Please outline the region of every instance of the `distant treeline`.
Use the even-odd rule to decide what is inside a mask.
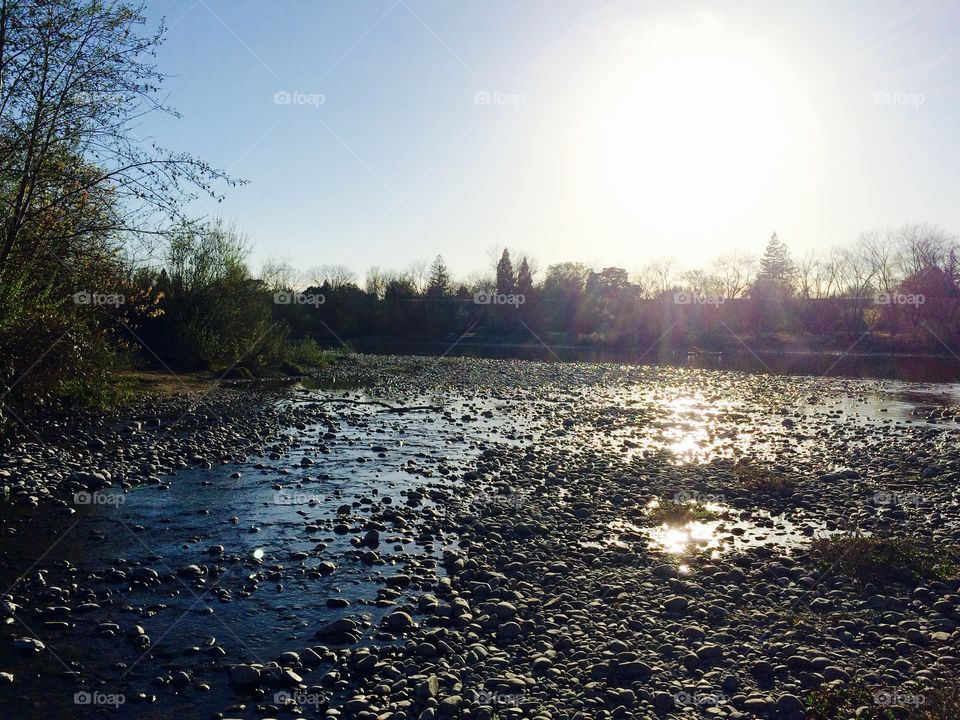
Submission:
[[[427,268],[418,263],[406,272],[370,271],[362,289],[351,272],[342,266],[322,267],[312,273],[315,282],[304,285],[290,268],[273,262],[265,268],[262,281],[275,293],[276,316],[283,319],[295,337],[311,337],[329,345],[366,337],[428,341],[455,340],[466,333],[471,342],[508,340],[565,344],[584,344],[641,349],[664,340],[677,347],[720,349],[739,346],[744,338],[767,347],[787,341],[824,349],[862,336],[865,349],[949,352],[960,339],[960,268],[957,240],[940,229],[915,224],[885,233],[865,233],[857,242],[822,259],[812,255],[797,263],[774,233],[759,260],[739,252],[717,259],[710,269],[674,273],[671,261],[654,262],[632,277],[624,268],[592,269],[580,263],[554,263],[537,282],[526,257],[522,257],[516,270],[509,250],[503,250],[488,278],[479,273],[469,282],[454,283],[441,256]]]

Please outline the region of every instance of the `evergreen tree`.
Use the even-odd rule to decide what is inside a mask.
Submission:
[[[787,290],[791,287],[794,279],[796,270],[786,245],[778,238],[777,234],[773,233],[768,243],[763,256],[760,261],[760,269],[757,276],[757,284],[772,284]]]
[[[451,278],[449,272],[441,255],[437,255],[430,267],[430,272],[427,290],[427,295],[431,297],[444,297],[450,294],[450,286]]]
[[[509,294],[515,292],[516,281],[511,262],[509,251],[505,248],[500,259],[497,264],[496,273],[496,291],[500,294]]]
[[[531,271],[526,257],[523,257],[517,272],[517,276],[516,289],[517,293],[522,294],[529,300],[532,295],[533,289],[533,280]]]

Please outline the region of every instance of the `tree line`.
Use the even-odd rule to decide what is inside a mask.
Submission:
[[[759,256],[739,251],[720,256],[706,268],[681,271],[672,259],[653,261],[634,273],[618,267],[592,268],[582,263],[566,262],[549,265],[541,275],[528,257],[505,248],[494,254],[490,268],[455,283],[441,255],[429,266],[419,261],[401,272],[370,268],[363,282],[347,266],[323,265],[302,276],[287,264],[268,261],[261,272],[261,281],[284,296],[312,298],[313,302],[292,302],[283,315],[295,334],[329,342],[368,338],[448,341],[467,331],[472,343],[514,339],[562,344],[597,344],[626,349],[646,347],[669,331],[671,341],[680,346],[720,349],[730,344],[732,334],[773,341],[777,335],[805,339],[822,348],[865,334],[872,338],[864,345],[887,350],[944,350],[943,344],[960,340],[960,246],[956,237],[937,227],[916,224],[862,234],[855,242],[825,254],[810,253],[795,261],[785,243],[774,233]]]

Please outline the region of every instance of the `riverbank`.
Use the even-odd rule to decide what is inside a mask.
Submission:
[[[281,713],[363,719],[740,717],[798,718],[928,714],[946,719],[956,685],[960,589],[954,564],[960,539],[959,399],[951,386],[707,371],[683,368],[345,355],[316,376],[311,389],[206,388],[198,395],[151,401],[134,412],[91,426],[44,427],[48,445],[24,446],[0,457],[11,499],[3,514],[6,636],[0,640],[3,700],[22,717],[274,717]]]

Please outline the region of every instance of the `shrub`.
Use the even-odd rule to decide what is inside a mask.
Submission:
[[[648,519],[656,524],[684,524],[695,521],[705,522],[718,518],[718,513],[707,508],[703,505],[695,502],[688,503],[669,501],[651,507],[647,514]]]
[[[857,533],[849,533],[814,540],[811,549],[824,570],[832,569],[861,581],[880,584],[920,582],[931,579],[943,579],[955,575],[957,571],[957,552],[925,547],[912,538],[900,537],[867,536]]]
[[[733,470],[734,476],[744,489],[753,492],[784,494],[793,490],[794,484],[793,480],[772,468],[740,459],[735,465]]]
[[[316,341],[311,338],[305,338],[300,340],[288,342],[285,351],[286,360],[289,365],[298,369],[322,367],[329,363],[329,353],[323,350]]]

